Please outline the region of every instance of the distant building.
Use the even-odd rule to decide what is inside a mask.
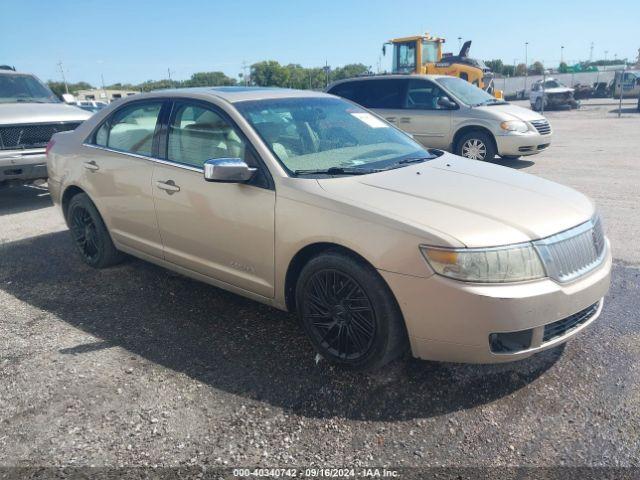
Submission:
[[[101,101],[109,103],[115,100],[140,93],[139,91],[127,90],[98,89],[91,89],[89,90],[79,90],[75,95],[76,101]]]

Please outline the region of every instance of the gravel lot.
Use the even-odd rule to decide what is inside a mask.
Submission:
[[[62,219],[43,189],[31,187],[0,189],[0,465],[9,466],[334,466],[385,465],[396,466],[640,466],[640,254],[636,244],[640,235],[640,115],[627,108],[621,120],[610,112],[616,105],[592,101],[578,111],[547,113],[557,135],[550,150],[528,160],[509,162],[511,166],[574,186],[595,198],[603,213],[616,256],[612,287],[600,319],[572,343],[518,363],[495,366],[469,366],[406,360],[371,375],[350,374],[315,362],[311,347],[291,316],[137,260],[100,272],[89,269],[76,257]]]

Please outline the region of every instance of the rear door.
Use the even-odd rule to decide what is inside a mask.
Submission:
[[[440,106],[438,102],[440,98],[449,96],[437,85],[432,81],[417,78],[409,80],[403,110],[398,116],[398,127],[411,134],[414,138],[425,146],[430,148],[449,149],[452,138],[452,122],[453,110]]]
[[[162,246],[157,225],[151,183],[154,165],[153,158],[157,148],[157,138],[155,134],[160,113],[166,102],[161,99],[130,102],[108,117],[85,144],[81,161],[84,173],[82,184],[99,210],[109,229],[110,234],[117,243],[157,257],[162,257]]]

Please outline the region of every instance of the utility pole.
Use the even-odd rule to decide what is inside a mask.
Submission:
[[[528,42],[525,42],[525,72],[524,91],[524,95],[526,95],[527,84],[528,76]]]
[[[65,88],[66,94],[69,94],[69,91],[67,82],[65,77],[63,65],[61,60],[60,62],[59,60],[58,64],[57,64],[60,70]]]
[[[101,72],[101,82],[104,98],[105,102],[109,103],[108,100],[105,87],[104,78],[103,74]]]
[[[604,53],[604,60],[607,61],[608,50],[605,50]]]
[[[323,69],[325,73],[325,78],[326,84],[325,82],[325,87],[327,87],[329,83],[329,76],[330,68],[328,64],[327,60],[325,60],[325,65]]]
[[[590,64],[593,60],[594,42],[591,42],[590,47],[590,51],[589,60]]]
[[[167,68],[168,78],[169,82],[171,82],[171,69],[169,68]]]
[[[564,46],[561,46],[561,51],[560,64],[564,63],[563,54]]]

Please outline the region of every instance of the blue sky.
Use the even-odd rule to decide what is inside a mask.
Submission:
[[[382,44],[390,38],[428,31],[446,38],[445,51],[458,51],[458,36],[473,40],[471,55],[483,59],[501,58],[508,63],[524,61],[524,42],[529,41],[529,60],[556,66],[560,59],[560,46],[564,45],[564,59],[572,63],[589,57],[590,44],[594,41],[594,58],[603,58],[607,49],[609,58],[635,57],[640,46],[640,0],[618,0],[613,2],[548,0],[487,2],[481,1],[379,0],[289,0],[235,1],[175,0],[171,1],[121,0],[98,1],[90,0],[0,0],[0,62],[15,65],[19,70],[33,72],[43,79],[61,79],[56,63],[63,61],[68,81],[85,80],[98,86],[102,73],[106,83],[142,81],[167,77],[167,68],[172,69],[172,78],[183,79],[198,71],[220,70],[234,77],[242,70],[242,64],[268,59],[311,66],[328,64],[334,66],[358,62],[377,67]],[[390,62],[382,58],[383,68]]]

